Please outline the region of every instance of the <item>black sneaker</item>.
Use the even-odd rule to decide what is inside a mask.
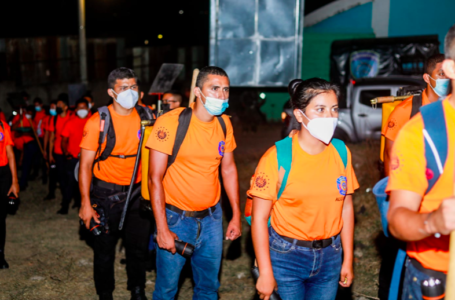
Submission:
[[[61,208],[58,212],[57,210],[57,214],[66,215],[68,214],[68,208]]]
[[[4,253],[3,250],[0,250],[0,269],[9,269],[9,265],[6,261],[4,257]]]
[[[146,296],[145,295],[145,290],[143,288],[139,287],[136,287],[131,290],[131,300],[147,300]]]

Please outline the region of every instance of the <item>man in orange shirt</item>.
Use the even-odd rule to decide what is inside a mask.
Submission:
[[[10,128],[6,122],[0,120],[0,269],[7,269],[9,266],[5,259],[4,253],[6,233],[6,220],[8,208],[8,195],[13,194],[17,197],[19,196],[19,186],[17,176],[16,165],[13,147],[14,145],[12,140]]]
[[[449,79],[446,77],[442,68],[442,63],[444,60],[444,54],[434,54],[426,60],[426,72],[423,76],[424,81],[427,83],[426,89],[422,92],[421,99],[421,104],[418,103],[419,107],[415,107],[416,110],[422,106],[426,105],[445,98],[449,94],[450,90]],[[382,134],[385,138],[384,159],[384,168],[385,176],[389,176],[390,158],[393,145],[401,128],[411,119],[413,112],[413,107],[418,104],[413,103],[413,96],[411,96],[398,105],[390,115],[387,122],[388,126],[383,129]]]
[[[16,115],[13,119],[12,124],[12,129],[15,135],[13,141],[16,146],[18,150],[23,151],[23,156],[21,170],[21,175],[19,183],[21,190],[27,189],[30,172],[32,168],[33,162],[35,155],[39,152],[39,148],[37,143],[31,126],[35,126],[34,127],[36,131],[36,124],[33,122],[35,110],[33,106],[29,106],[25,108],[25,113],[21,115]]]
[[[140,128],[141,120],[152,118],[151,113],[147,108],[137,105],[138,97],[138,89],[136,75],[132,70],[125,68],[118,68],[110,73],[108,79],[108,95],[114,99],[113,103],[107,107],[102,107],[87,121],[82,135],[80,160],[79,183],[81,195],[81,206],[79,214],[85,225],[89,230],[91,220],[102,224],[105,230],[94,239],[94,278],[96,290],[100,299],[112,299],[112,293],[115,287],[114,271],[115,249],[118,239],[122,233],[126,254],[126,269],[128,278],[127,287],[131,292],[132,299],[137,300],[147,299],[145,295],[146,261],[151,226],[149,218],[139,210],[139,201],[134,198],[128,207],[123,232],[118,231],[121,214],[132,177],[141,134]],[[134,190],[140,188],[141,176],[140,168],[135,179]],[[102,143],[100,146],[100,126],[106,136],[101,138]],[[106,123],[111,124],[105,130]],[[93,207],[97,208],[96,212]]]
[[[71,118],[70,114],[68,110],[68,98],[66,94],[61,94],[57,102],[57,107],[56,109],[57,115],[52,118],[49,125],[50,136],[49,143],[49,147],[50,151],[49,156],[49,161],[50,165],[55,164],[56,168],[57,177],[63,197],[64,197],[64,192],[67,188],[66,166],[66,159],[63,153],[62,146],[62,132],[65,125]],[[59,214],[66,214],[69,212],[63,208],[56,212]]]
[[[176,255],[175,240],[179,239],[196,246],[191,259],[195,285],[193,299],[217,299],[217,293],[220,284],[218,278],[221,260],[223,243],[222,212],[220,203],[221,187],[219,179],[220,166],[225,189],[233,210],[233,217],[227,228],[226,239],[235,240],[241,235],[241,229],[237,172],[233,152],[236,147],[232,126],[228,116],[222,114],[228,106],[229,88],[229,80],[225,71],[217,67],[205,67],[200,70],[194,92],[198,100],[189,108],[175,109],[159,117],[147,142],[146,146],[151,149],[150,156],[150,166],[149,187],[152,205],[157,227],[157,241],[158,247],[156,257],[157,277],[153,299],[157,300],[174,299],[178,289],[179,275],[186,261],[184,257]],[[187,131],[182,136],[181,131],[186,127]]]
[[[163,94],[163,104],[169,104],[170,108],[170,109],[174,109],[180,107],[182,102],[182,97],[180,93],[176,91],[171,91],[168,91]]]
[[[455,230],[455,198],[453,194],[455,153],[455,95],[453,94],[441,102],[437,102],[422,108],[420,112],[402,128],[393,147],[389,182],[386,190],[390,193],[390,206],[388,214],[389,228],[391,233],[397,238],[407,242],[407,251],[406,272],[404,280],[402,299],[422,299],[421,282],[431,277],[439,279],[444,285],[449,263],[449,248],[450,232]],[[444,74],[455,84],[455,24],[449,31],[445,40],[445,52],[446,58],[443,63]],[[442,117],[434,118],[429,123],[428,112],[434,112],[435,108],[439,110]],[[447,145],[438,147],[442,141],[446,141]],[[439,128],[436,124],[443,124]],[[433,152],[433,159],[429,156]]]
[[[76,115],[66,123],[62,131],[62,150],[66,159],[66,166],[67,188],[63,193],[63,197],[61,205],[61,210],[68,212],[69,204],[74,196],[75,202],[72,208],[80,207],[80,196],[78,192],[77,182],[74,173],[75,168],[79,160],[80,148],[80,144],[82,139],[84,127],[88,120],[88,116],[89,112],[88,107],[88,101],[84,98],[77,100],[75,111]]]

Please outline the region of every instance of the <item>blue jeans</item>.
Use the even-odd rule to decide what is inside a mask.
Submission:
[[[220,284],[218,278],[222,255],[223,238],[222,217],[222,211],[220,203],[217,203],[215,211],[208,216],[202,219],[198,219],[191,217],[185,217],[185,212],[180,214],[166,209],[167,224],[170,230],[176,234],[180,240],[187,242],[195,246],[195,250],[191,258],[194,286],[193,300],[213,300],[218,299],[218,291]],[[178,283],[181,271],[187,260],[178,254],[173,254],[157,247],[156,264],[157,272],[155,290],[153,294],[153,300],[169,300],[174,299],[178,289]]]
[[[403,290],[401,299],[423,299],[421,288],[421,282],[426,279],[430,279],[428,278],[432,277],[422,272],[415,267],[414,266],[409,258],[407,258],[405,263],[406,269],[405,275],[403,283]],[[444,280],[443,281],[445,287],[445,278],[439,278]]]
[[[340,276],[342,260],[342,249],[340,235],[333,239],[333,244],[325,248],[318,249],[296,246],[296,239],[292,244],[280,237],[272,227],[269,227],[269,242],[272,267],[274,276],[278,286],[278,293],[283,300],[301,300],[306,299],[331,300],[335,299],[337,293]]]

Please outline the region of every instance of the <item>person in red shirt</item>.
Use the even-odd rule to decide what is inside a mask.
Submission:
[[[88,101],[82,98],[76,102],[75,116],[69,121],[65,125],[61,134],[62,138],[62,150],[67,160],[66,165],[67,187],[63,194],[64,195],[61,206],[62,212],[68,211],[69,205],[74,196],[75,202],[72,208],[80,207],[80,196],[78,192],[77,182],[74,175],[74,170],[79,160],[80,150],[79,146],[82,140],[84,127],[89,117]]]
[[[14,145],[12,140],[10,128],[6,122],[0,120],[0,269],[7,269],[9,266],[5,259],[4,254],[6,231],[6,223],[8,199],[7,195],[14,194],[17,198],[19,195],[19,187],[16,170],[16,165],[13,147]]]
[[[63,152],[61,142],[62,142],[62,138],[61,134],[66,123],[72,118],[68,111],[68,99],[64,97],[60,97],[57,101],[57,109],[56,107],[57,116],[53,117],[50,123],[49,130],[51,132],[50,136],[49,145],[50,150],[49,157],[49,164],[56,164],[57,177],[60,184],[60,188],[62,192],[62,196],[64,196],[64,192],[67,188],[66,165],[66,159]],[[61,209],[56,213],[61,214],[67,214],[68,210]]]
[[[47,116],[43,120],[44,139],[43,144],[44,158],[47,162],[49,158],[49,141],[51,133],[50,130],[51,121],[53,120],[53,117],[57,115],[56,111],[57,105],[54,99],[50,104]],[[48,176],[49,178],[49,184],[48,188],[49,190],[48,195],[43,200],[51,200],[55,198],[55,192],[57,180],[57,176],[56,171],[55,164],[49,164]]]
[[[25,109],[25,113],[17,115],[13,118],[12,124],[12,130],[15,132],[13,140],[14,144],[19,144],[18,150],[23,150],[22,158],[21,176],[19,183],[21,190],[25,190],[27,187],[31,169],[33,165],[34,160],[39,151],[39,148],[34,135],[33,130],[31,127],[32,125],[36,130],[36,124],[33,122],[35,110],[33,106],[29,106]]]
[[[6,123],[6,119],[5,115],[1,109],[0,110],[0,121],[2,121]]]
[[[43,128],[44,126],[44,122],[46,117],[46,113],[43,107],[43,103],[42,99],[38,97],[34,99],[34,107],[35,111],[33,121],[35,125],[35,129],[41,145],[42,146],[44,142],[44,137],[45,133]],[[38,178],[40,167],[42,171],[42,181],[44,185],[47,180],[46,174],[47,168],[44,160],[39,150],[36,154],[34,159],[32,172],[29,179],[34,180],[37,176]]]

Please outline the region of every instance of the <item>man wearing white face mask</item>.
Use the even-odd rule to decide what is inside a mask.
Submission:
[[[390,157],[393,145],[402,127],[418,112],[420,107],[443,99],[447,97],[451,91],[450,79],[447,78],[442,68],[442,63],[444,60],[444,54],[435,54],[427,59],[425,73],[422,77],[427,84],[426,88],[422,93],[421,97],[410,97],[398,105],[390,115],[387,122],[387,127],[383,128],[382,134],[386,138],[384,152],[384,167],[385,175],[388,176],[390,167]]]
[[[187,259],[176,254],[175,241],[179,239],[196,246],[191,258],[195,286],[193,299],[218,299],[217,291],[220,285],[218,275],[220,268],[223,244],[222,209],[220,204],[221,188],[219,179],[220,165],[224,186],[233,211],[233,217],[228,226],[225,239],[236,240],[241,234],[241,229],[237,172],[233,152],[236,147],[232,126],[228,117],[222,114],[228,106],[229,88],[229,80],[225,71],[217,67],[205,67],[200,70],[194,92],[198,100],[188,108],[176,108],[159,117],[145,146],[150,148],[149,185],[152,205],[157,227],[157,277],[153,299],[158,300],[173,300],[177,292],[180,273]]]
[[[74,175],[74,170],[79,159],[80,149],[79,145],[82,139],[84,127],[88,120],[88,101],[85,99],[79,99],[76,103],[75,116],[64,125],[61,135],[62,137],[62,150],[67,160],[66,163],[66,168],[67,184],[66,189],[63,193],[62,205],[62,209],[68,211],[69,205],[73,197],[75,201],[73,207],[80,207],[80,198],[76,181]]]
[[[94,237],[94,278],[96,290],[100,299],[108,300],[113,299],[112,293],[115,287],[114,269],[115,249],[119,238],[122,234],[126,253],[126,270],[128,278],[127,289],[131,291],[131,300],[145,300],[146,261],[151,228],[149,216],[140,212],[139,207],[139,201],[136,197],[132,199],[128,208],[124,226],[122,231],[118,230],[120,220],[133,172],[141,134],[141,121],[153,119],[150,109],[138,105],[138,88],[136,74],[129,68],[118,68],[109,73],[107,94],[114,100],[111,105],[98,108],[97,112],[90,117],[85,126],[82,134],[79,175],[79,184],[81,196],[81,206],[79,214],[87,229],[91,228],[89,223],[93,220],[104,228],[101,234]],[[140,161],[133,187],[133,191],[140,187],[141,178]]]

